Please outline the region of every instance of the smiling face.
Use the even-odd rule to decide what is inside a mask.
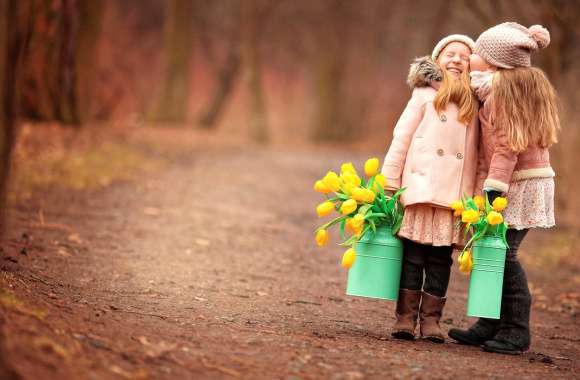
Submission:
[[[492,71],[496,69],[496,67],[490,64],[484,59],[479,55],[476,53],[474,53],[469,56],[471,70],[476,71]]]
[[[437,62],[441,68],[455,78],[459,78],[463,72],[469,71],[470,65],[470,59],[471,51],[468,46],[460,42],[451,42],[443,49],[438,58]]]

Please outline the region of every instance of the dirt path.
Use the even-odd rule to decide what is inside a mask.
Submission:
[[[311,232],[317,222],[312,207],[321,199],[311,191],[313,181],[331,167],[338,167],[344,155],[334,152],[286,152],[258,149],[211,149],[186,157],[161,174],[144,178],[141,182],[119,184],[93,194],[47,192],[43,205],[30,202],[15,209],[16,223],[8,249],[9,258],[1,265],[9,271],[2,275],[2,284],[12,292],[1,295],[10,307],[0,308],[9,359],[24,379],[179,379],[220,378],[273,379],[492,378],[571,378],[578,376],[579,338],[577,315],[535,309],[533,316],[533,348],[528,355],[513,357],[490,354],[455,344],[436,345],[425,342],[402,342],[390,339],[389,329],[393,321],[393,303],[345,296],[345,271],[338,265],[342,248],[316,249]],[[452,326],[465,326],[471,322],[465,317],[466,279],[454,269],[443,325],[446,329]],[[40,228],[26,228],[42,206],[45,225]],[[359,165],[364,157],[355,157]]]

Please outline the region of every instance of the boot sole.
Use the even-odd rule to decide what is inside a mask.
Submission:
[[[459,343],[464,345],[479,346],[481,345],[486,341],[490,339],[486,339],[485,341],[476,341],[457,336],[451,332],[450,333],[449,331],[448,336]]]
[[[440,337],[431,336],[427,336],[422,338],[425,339],[433,343],[440,344],[445,343],[445,339]]]
[[[525,350],[504,350],[495,348],[491,348],[487,346],[483,345],[483,350],[487,352],[494,353],[509,355],[517,356],[518,355],[523,355],[525,352]]]
[[[406,331],[397,331],[390,334],[395,338],[405,340],[414,340],[415,337],[413,333]]]

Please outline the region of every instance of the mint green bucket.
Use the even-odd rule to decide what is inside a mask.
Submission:
[[[347,288],[346,293],[349,295],[390,300],[396,301],[398,297],[402,264],[403,246],[401,240],[392,234],[391,227],[377,227],[375,235],[369,230],[355,245],[356,259],[353,265],[348,272]]]
[[[496,319],[500,318],[504,272],[507,247],[501,237],[491,236],[486,236],[474,242],[472,251],[473,255],[473,266],[470,278],[467,307],[467,316],[482,317]]]

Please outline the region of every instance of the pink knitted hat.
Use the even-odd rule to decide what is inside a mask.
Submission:
[[[527,67],[531,66],[531,61],[530,57],[531,53],[548,46],[550,42],[550,34],[548,30],[540,25],[535,25],[528,28],[514,22],[505,22],[489,29],[482,33],[477,40],[475,46],[475,52],[491,64],[498,67],[508,69],[512,69],[516,67]]]

